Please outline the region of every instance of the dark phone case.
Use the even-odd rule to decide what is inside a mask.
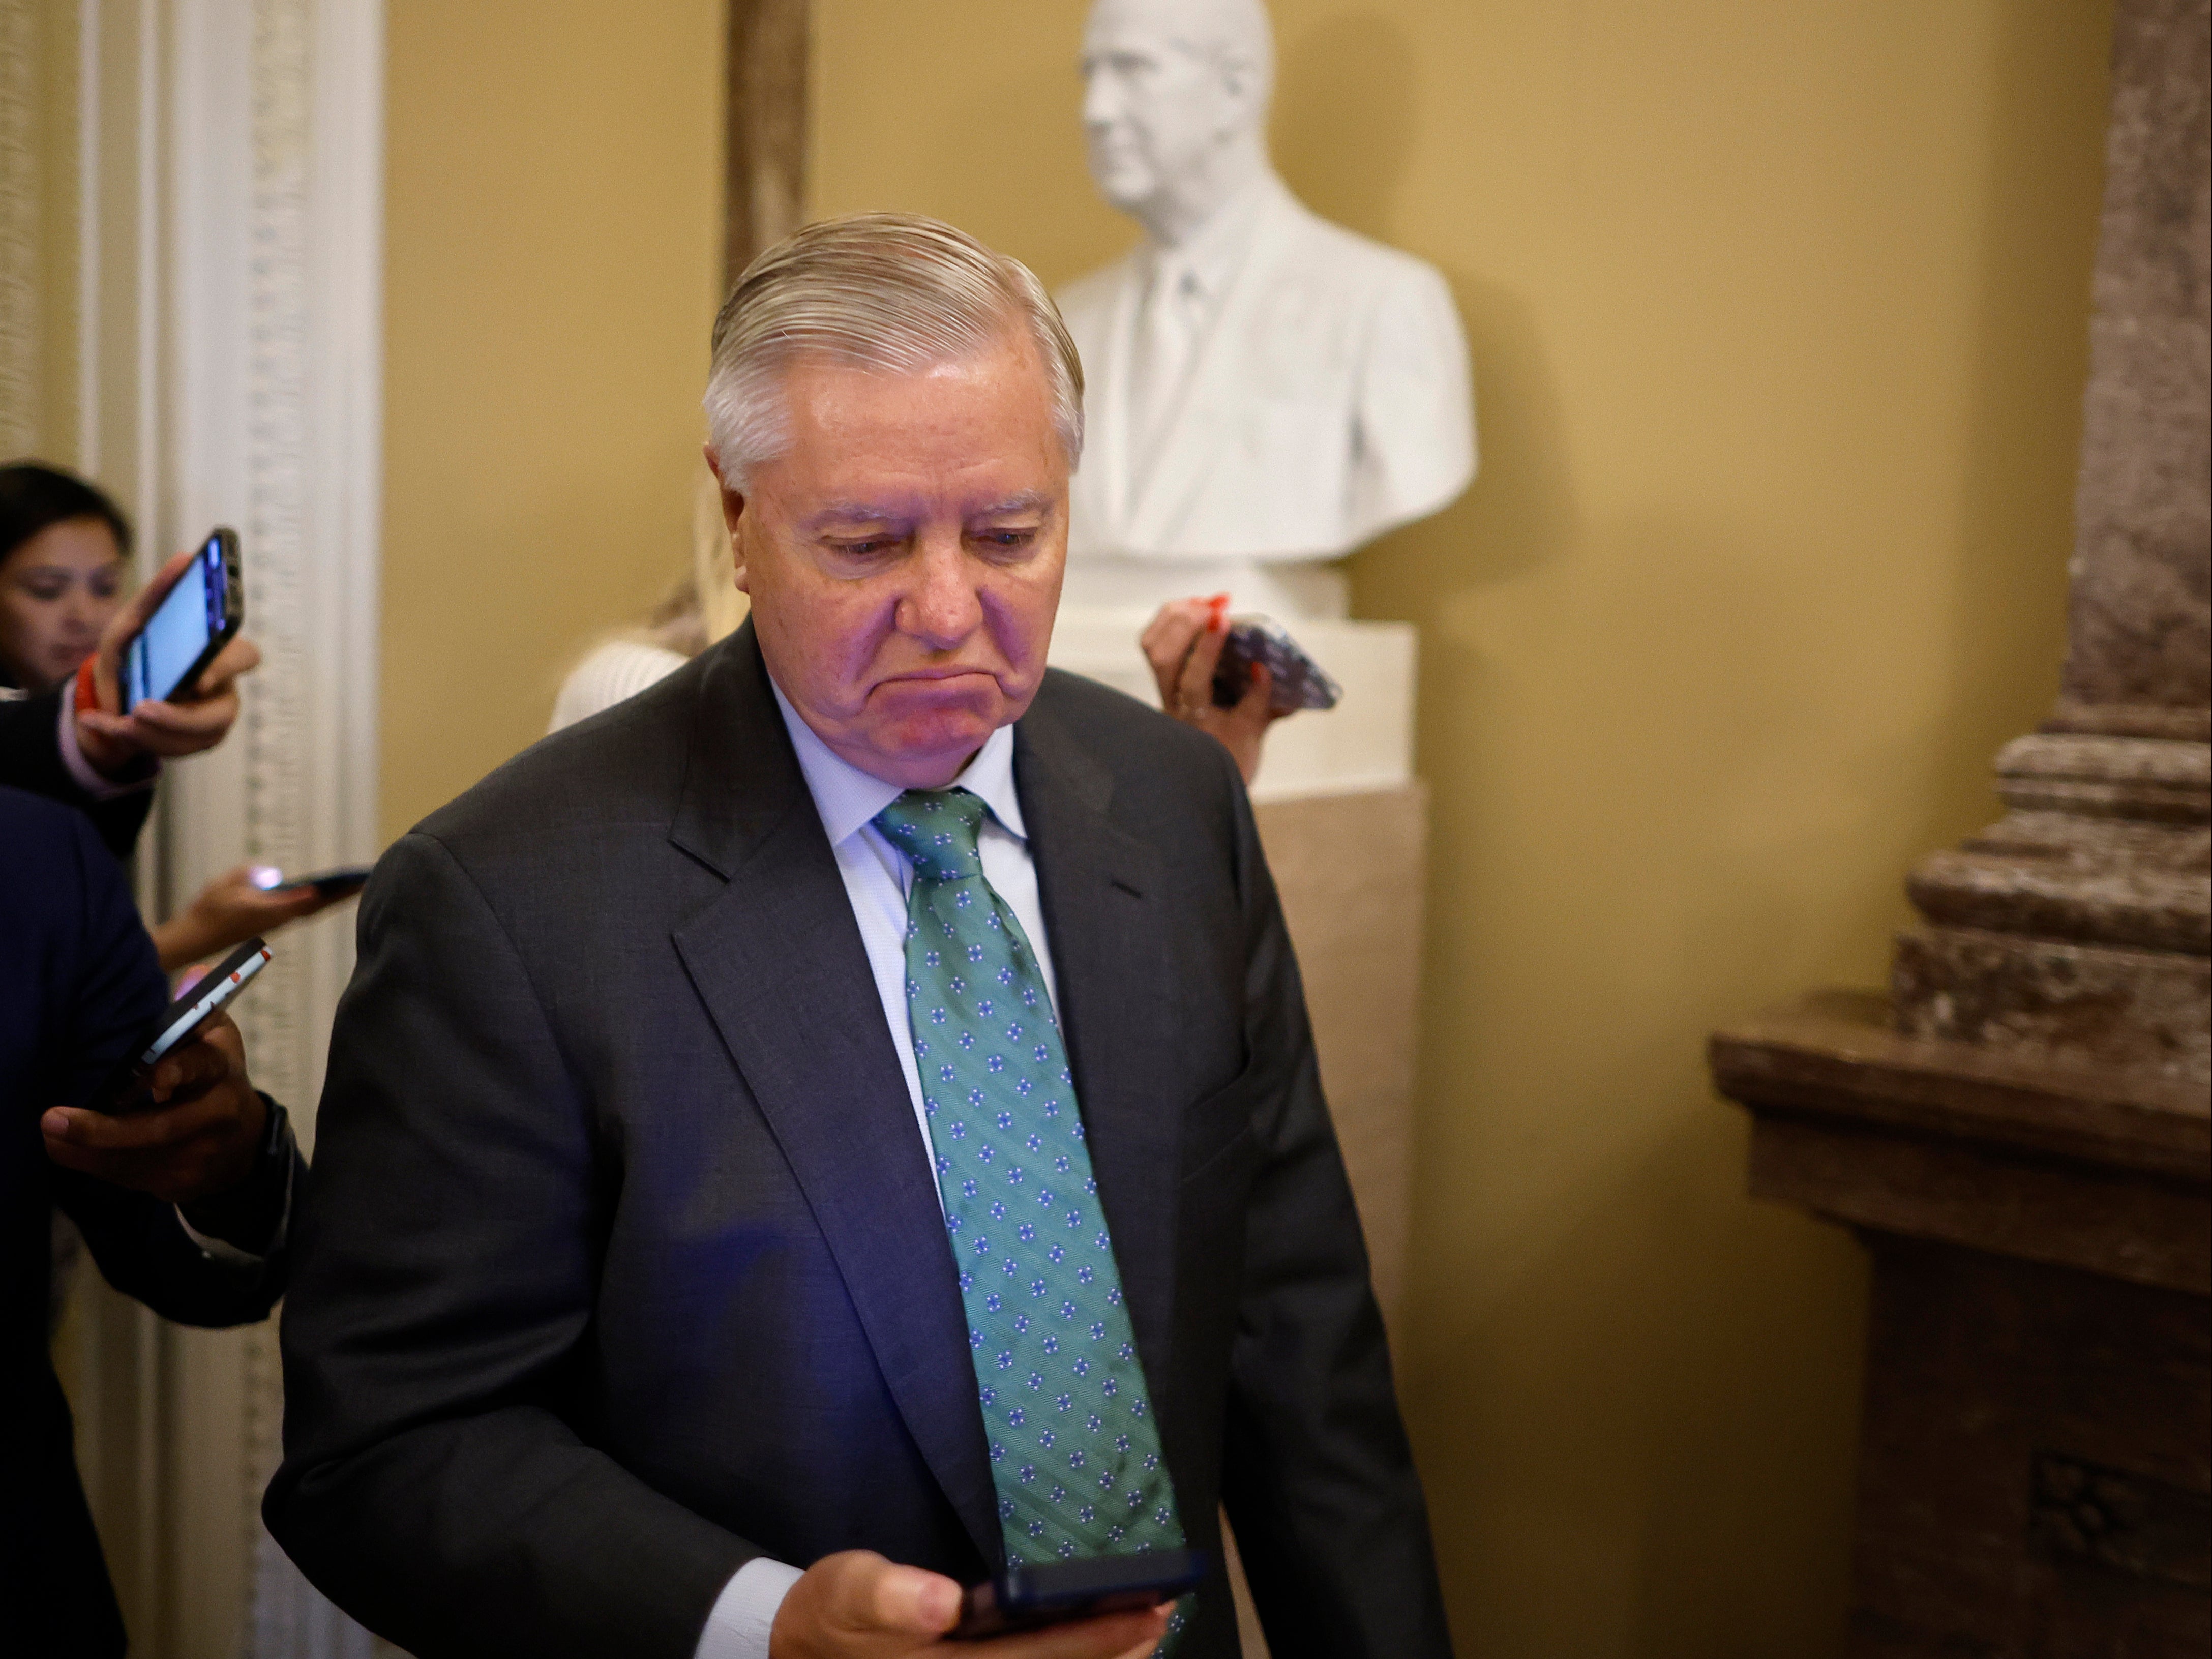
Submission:
[[[1207,1559],[1203,1552],[1182,1548],[1042,1564],[1014,1564],[989,1581],[970,1587],[963,1598],[961,1621],[951,1634],[954,1639],[971,1640],[1158,1606],[1195,1589],[1206,1576]]]
[[[174,684],[151,700],[167,701],[180,690],[195,684],[214,659],[237,634],[242,625],[244,605],[240,539],[233,529],[219,526],[210,532],[210,538],[216,543],[224,574],[223,600],[224,614],[220,624],[210,629],[210,641]],[[137,641],[136,636],[125,647],[125,657]],[[133,702],[123,708],[125,714],[136,705]]]
[[[1212,690],[1216,706],[1232,708],[1241,701],[1249,684],[1253,664],[1265,664],[1273,677],[1269,706],[1276,714],[1334,708],[1341,696],[1340,688],[1281,627],[1263,617],[1243,617],[1231,622],[1217,667]]]
[[[347,896],[365,888],[371,873],[369,866],[349,866],[325,871],[283,883],[277,891],[294,891],[305,887],[312,887],[325,897]]]

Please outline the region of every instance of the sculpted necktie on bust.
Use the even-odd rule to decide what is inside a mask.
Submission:
[[[1063,1044],[1041,970],[1012,910],[983,878],[977,842],[987,805],[966,790],[907,792],[874,822],[914,863],[906,953],[911,1028],[948,1230],[954,1247],[1008,1559],[1035,1562],[1179,1546],[1184,1540],[1092,1170]]]
[[[1205,324],[1205,302],[1199,276],[1188,261],[1163,250],[1156,255],[1153,276],[1139,312],[1129,387],[1130,453],[1136,465],[1135,478],[1141,479],[1154,464],[1191,369]]]

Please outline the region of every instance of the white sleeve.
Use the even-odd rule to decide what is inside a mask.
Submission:
[[[593,650],[568,674],[557,694],[548,732],[556,732],[634,696],[684,665],[686,657],[665,648],[634,641],[615,640]]]
[[[769,1659],[770,1632],[781,1601],[802,1572],[787,1565],[762,1556],[747,1563],[729,1580],[714,1604],[695,1652],[695,1659]]]
[[[283,1126],[277,1152],[286,1159],[285,1188],[282,1208],[274,1231],[258,1254],[195,1229],[180,1203],[173,1206],[179,1225],[191,1241],[209,1259],[241,1268],[259,1268],[270,1255],[283,1249],[289,1237],[289,1224],[294,1205],[294,1187],[298,1166],[292,1161],[297,1141],[288,1117]]]

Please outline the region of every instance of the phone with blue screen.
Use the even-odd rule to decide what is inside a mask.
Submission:
[[[245,609],[237,532],[220,526],[210,533],[191,563],[126,648],[124,658],[122,697],[125,714],[145,700],[167,700],[192,685],[240,627]]]

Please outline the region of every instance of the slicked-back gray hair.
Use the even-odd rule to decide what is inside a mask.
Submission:
[[[752,467],[781,453],[789,437],[782,375],[800,357],[820,356],[868,370],[913,374],[986,350],[1013,332],[1031,341],[1048,379],[1054,423],[1073,471],[1083,447],[1082,370],[1076,348],[1048,293],[1028,268],[948,224],[915,214],[868,213],[817,222],[765,251],[747,267],[720,309],[714,326],[710,374],[703,404],[725,485],[742,489]]]

